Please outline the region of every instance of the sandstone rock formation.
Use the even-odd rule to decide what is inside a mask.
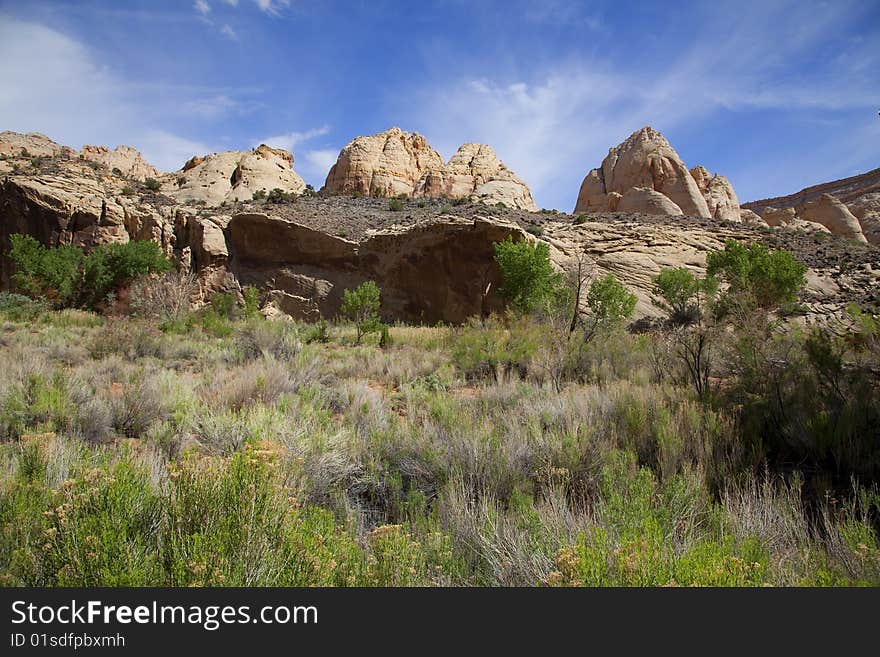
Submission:
[[[767,223],[761,216],[749,209],[741,208],[739,214],[741,222],[752,225],[759,226],[767,226]]]
[[[421,134],[405,132],[396,127],[376,135],[357,137],[344,147],[327,177],[324,188],[328,193],[361,196],[390,196],[467,198],[490,204],[502,203],[506,206],[529,210],[537,209],[528,186],[500,161],[492,148],[485,144],[469,143],[462,145],[446,164]]]
[[[234,257],[232,268],[241,283],[257,285],[270,291],[268,296],[275,309],[299,318],[331,317],[338,314],[344,290],[367,280],[375,280],[382,290],[382,312],[384,316],[417,322],[460,321],[502,308],[497,293],[500,277],[494,258],[494,244],[512,235],[520,239],[533,239],[512,223],[480,217],[469,219],[442,217],[411,226],[375,231],[359,242],[331,235],[296,222],[260,213],[243,213],[234,216],[229,225],[229,241]]]
[[[713,175],[705,168],[700,165],[689,170],[702,194],[711,216],[718,220],[736,222],[741,221],[739,200],[730,182],[726,177],[717,174]]]
[[[813,200],[808,201],[797,209],[797,214],[800,219],[825,226],[833,234],[863,242],[867,241],[862,231],[859,221],[842,202],[832,195],[826,193]]]
[[[159,179],[164,173],[145,161],[141,153],[133,147],[121,145],[112,150],[104,146],[84,145],[80,154],[84,159],[105,165],[109,170],[118,169],[123,176],[141,181],[150,178]]]
[[[797,214],[794,208],[782,208],[768,207],[763,209],[761,215],[764,220],[769,226],[774,227],[782,226],[794,222],[797,218]]]
[[[209,206],[216,206],[222,203],[251,200],[254,192],[263,191],[268,192],[276,188],[288,193],[300,194],[305,188],[305,182],[292,170],[293,156],[287,151],[262,145],[251,151],[230,151],[191,158],[173,179],[166,182],[162,189],[163,193],[179,202],[203,202]]]
[[[372,195],[395,196],[401,194],[412,195],[420,179],[426,172],[440,170],[444,164],[441,157],[421,134],[404,132],[398,126],[372,136],[358,136],[344,147],[327,176],[324,189],[331,193],[368,196]]]
[[[492,205],[500,202],[506,206],[533,211],[537,209],[528,186],[500,161],[492,148],[486,144],[466,143],[459,148],[446,165],[437,170],[430,170],[424,173],[416,185],[414,196],[462,198],[469,198]]]
[[[589,171],[582,184],[575,209],[575,213],[605,211],[610,209],[607,195],[613,191],[625,196],[627,191],[635,187],[651,189],[664,195],[680,208],[683,214],[702,217],[712,216],[699,187],[688,169],[666,139],[657,131],[650,127],[645,127],[629,136],[622,144],[610,149],[600,168]]]
[[[10,131],[2,131],[0,135],[0,156],[9,157],[50,157],[59,155],[63,152],[70,154],[74,153],[73,149],[58,144],[45,135],[38,133],[23,134]],[[25,154],[21,154],[24,148]]]
[[[682,210],[665,195],[652,189],[643,187],[632,187],[618,199],[613,197],[617,193],[611,192],[612,199],[609,203],[609,209],[621,212],[631,212],[655,215],[680,216],[684,214]]]
[[[870,243],[880,243],[880,239],[877,235],[877,217],[880,213],[880,168],[863,174],[806,188],[792,195],[759,200],[742,205],[764,216],[767,208],[775,210],[786,208],[793,208],[800,219],[810,220],[800,215],[802,208],[812,202],[820,200],[823,195],[830,195],[846,206],[849,211],[858,219],[863,234]],[[844,215],[844,222],[851,224],[851,220]],[[844,231],[854,233],[852,225]]]

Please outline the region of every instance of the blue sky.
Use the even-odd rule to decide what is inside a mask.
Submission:
[[[132,144],[161,169],[174,170],[193,154],[251,147],[263,141],[294,151],[297,172],[318,188],[341,147],[357,135],[374,133],[395,125],[422,133],[447,159],[464,141],[486,142],[528,183],[539,206],[571,211],[584,173],[601,162],[608,149],[645,124],[660,129],[690,167],[699,164],[729,177],[742,201],[793,192],[805,186],[880,167],[880,1],[833,1],[595,2],[541,1],[301,2],[297,0],[0,1],[0,130],[39,131],[68,146]]]

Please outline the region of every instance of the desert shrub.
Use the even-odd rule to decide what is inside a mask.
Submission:
[[[153,178],[149,177],[144,180],[144,187],[150,191],[155,192],[161,190],[161,183],[157,180]]]
[[[123,177],[123,172],[117,167],[113,167],[111,171],[112,174],[119,177]]]
[[[559,288],[563,278],[553,269],[549,256],[549,245],[542,242],[534,243],[524,240],[514,242],[509,236],[505,241],[495,244],[495,259],[502,274],[502,286],[498,291],[519,312],[531,312],[537,308]]]
[[[490,378],[497,381],[502,377],[515,372],[523,376],[527,374],[531,360],[541,342],[540,329],[532,321],[525,319],[505,322],[503,318],[493,315],[483,323],[474,320],[456,330],[451,336],[453,361],[467,379],[477,379]]]
[[[134,196],[135,192],[134,188],[128,185],[127,185],[122,188],[121,192],[124,196],[129,197]]]
[[[382,324],[379,317],[379,311],[381,303],[380,294],[380,289],[374,281],[366,281],[353,290],[345,290],[343,294],[343,301],[341,311],[343,315],[355,323],[356,331],[356,343],[360,344],[364,335],[381,330]]]
[[[210,297],[210,308],[220,317],[228,320],[235,319],[237,312],[237,301],[235,297],[232,293],[224,292],[217,292]]]
[[[389,211],[397,212],[403,210],[403,201],[398,198],[394,198],[389,201],[388,207]]]
[[[81,306],[92,307],[104,301],[113,289],[142,275],[169,270],[171,265],[157,244],[151,241],[104,244],[96,247],[86,256],[80,247],[73,246],[45,247],[32,237],[18,234],[11,236],[10,258],[16,266],[13,282],[19,290],[34,298],[45,298],[55,307]]]
[[[709,253],[707,257],[707,276],[719,278],[728,284],[728,292],[723,299],[723,306],[736,303],[768,310],[781,305],[795,303],[799,290],[804,286],[806,267],[785,250],[771,250],[759,243],[744,244],[728,238],[723,250]]]
[[[250,320],[236,333],[236,346],[243,360],[248,361],[269,355],[281,360],[293,360],[302,348],[302,343],[296,326],[291,323],[255,320]]]
[[[260,303],[259,298],[259,292],[257,288],[253,286],[247,286],[243,288],[242,292],[244,303],[244,307],[243,311],[246,318],[256,318],[259,314]]]
[[[145,436],[153,425],[163,420],[168,413],[160,390],[153,380],[136,379],[123,384],[121,391],[112,395],[110,405],[111,426],[122,436],[133,438],[140,438]]]
[[[151,489],[146,474],[125,461],[110,469],[93,469],[63,484],[46,516],[42,557],[47,584],[58,586],[152,586],[163,580],[157,540],[161,512],[158,495]]]
[[[637,302],[637,297],[631,293],[610,273],[593,281],[586,294],[586,304],[590,312],[585,322],[586,326],[585,338],[589,341],[599,330],[607,330],[619,325],[625,320],[632,316]]]
[[[253,191],[252,196],[252,201],[261,201],[267,198],[267,191],[264,189]]]
[[[713,278],[699,279],[687,267],[663,269],[654,280],[655,303],[665,310],[674,323],[687,324],[694,322],[700,317],[703,298],[711,297],[717,288],[717,283]]]
[[[331,338],[330,333],[330,328],[329,324],[326,320],[322,319],[310,325],[303,335],[303,341],[307,344],[317,343],[324,344],[329,342]]]
[[[292,192],[286,192],[280,188],[273,188],[266,197],[266,203],[278,204],[292,202],[296,200],[296,194]]]
[[[135,280],[130,289],[130,306],[134,314],[140,316],[160,319],[160,327],[178,324],[186,319],[192,308],[192,299],[198,290],[198,283],[194,274],[180,271],[172,271],[159,275],[150,275],[141,277]]]
[[[7,292],[0,292],[0,316],[10,321],[17,322],[31,322],[48,310],[46,303],[41,300],[35,300],[23,295]]]

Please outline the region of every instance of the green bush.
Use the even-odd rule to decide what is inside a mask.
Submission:
[[[677,323],[688,324],[699,318],[701,310],[701,302],[703,298],[710,298],[717,289],[717,282],[714,278],[698,279],[687,267],[663,269],[654,280],[654,294],[660,298],[655,298],[655,302],[668,313],[671,320]]]
[[[707,257],[707,276],[720,278],[730,286],[725,299],[726,304],[737,303],[764,309],[771,309],[784,304],[793,304],[797,299],[797,294],[805,284],[806,267],[795,259],[792,254],[784,250],[771,250],[759,243],[743,244],[732,239],[728,239],[723,250],[709,253]]]
[[[161,189],[161,183],[157,180],[153,178],[149,177],[145,179],[144,184],[145,188],[151,191],[156,192]]]
[[[254,318],[258,316],[260,307],[259,300],[259,292],[257,288],[253,286],[246,286],[242,291],[244,302],[244,315],[248,318]]]
[[[125,196],[130,197],[134,195],[135,191],[133,187],[127,185],[122,188],[121,193]]]
[[[587,339],[591,338],[597,331],[614,327],[632,316],[637,302],[637,297],[631,293],[611,273],[592,281],[586,296],[586,303],[590,311],[590,315],[587,321]]]
[[[381,331],[382,324],[379,318],[379,311],[381,303],[380,294],[380,289],[374,281],[366,281],[353,290],[344,290],[341,311],[343,315],[355,323],[356,331],[356,343],[360,344],[363,336],[369,333]]]
[[[562,284],[562,276],[554,270],[549,257],[549,245],[543,242],[534,243],[526,240],[513,241],[509,236],[505,241],[495,244],[495,260],[501,272],[502,286],[499,290],[500,294],[518,311],[526,313],[534,311],[543,303],[553,296]]]
[[[254,202],[263,200],[267,198],[267,193],[265,189],[261,189],[253,192],[252,195],[252,199]]]
[[[94,307],[106,300],[109,293],[119,286],[143,275],[167,271],[172,266],[155,242],[143,241],[98,245],[87,256],[80,247],[67,245],[47,249],[31,236],[17,234],[10,237],[11,245],[9,256],[17,269],[12,280],[17,289],[33,298],[44,298],[55,307]]]
[[[391,211],[397,212],[403,210],[403,201],[398,198],[394,198],[389,201],[388,208]]]
[[[292,202],[296,200],[296,194],[292,192],[286,192],[280,188],[273,188],[268,194],[265,200],[269,203],[278,204]]]

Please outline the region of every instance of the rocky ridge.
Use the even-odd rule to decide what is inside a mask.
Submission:
[[[11,233],[28,233],[48,245],[74,243],[88,247],[105,242],[150,239],[158,242],[180,268],[196,272],[200,284],[199,301],[220,289],[238,294],[244,284],[259,286],[264,312],[301,318],[332,317],[338,312],[343,290],[371,278],[383,288],[383,314],[388,318],[414,322],[459,321],[500,308],[498,272],[493,259],[494,242],[508,238],[547,241],[555,264],[565,270],[583,253],[597,274],[612,272],[638,296],[637,317],[660,314],[652,302],[651,280],[662,267],[687,267],[701,274],[707,251],[722,246],[724,239],[754,240],[790,250],[810,268],[805,303],[814,316],[838,312],[851,300],[868,306],[880,304],[880,248],[838,239],[817,223],[820,232],[797,231],[792,221],[775,228],[754,221],[724,222],[713,216],[676,216],[639,210],[651,202],[674,204],[668,196],[649,187],[633,187],[615,197],[615,211],[576,216],[555,212],[536,212],[474,201],[456,204],[430,197],[405,199],[394,212],[386,198],[301,195],[278,203],[254,202],[245,192],[220,206],[189,199],[185,204],[161,187],[158,191],[112,171],[46,139],[22,135],[12,147],[0,141],[0,167],[0,246],[5,251]],[[228,158],[237,170],[247,158],[260,159],[282,172],[291,170],[285,152],[263,148]],[[212,171],[222,168],[210,158],[194,158],[183,170],[183,175],[209,163]],[[37,151],[52,155],[21,157],[22,138]],[[488,155],[477,146],[465,159],[467,172],[476,156]],[[9,264],[2,259],[2,281],[8,283]],[[704,188],[691,171],[695,190]]]
[[[362,196],[444,197],[456,199],[471,199],[491,204],[502,203],[507,206],[530,210],[537,210],[529,189],[497,156],[492,148],[486,144],[469,143],[462,145],[446,164],[422,135],[403,131],[395,127],[375,135],[357,137],[343,148],[328,175],[323,189],[328,193]]]

